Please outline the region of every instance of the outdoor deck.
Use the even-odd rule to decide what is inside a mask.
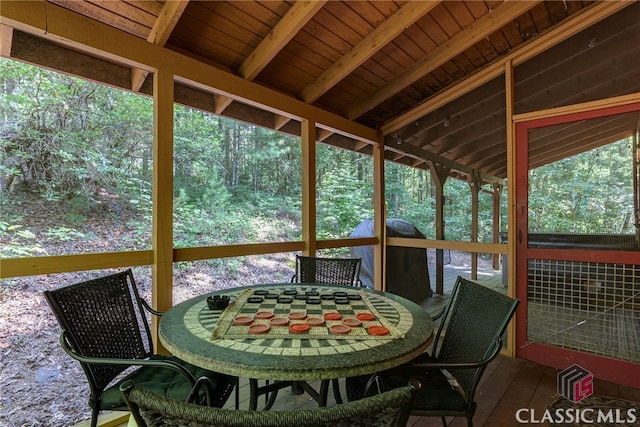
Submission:
[[[556,391],[556,369],[541,366],[529,361],[504,356],[500,356],[488,366],[476,394],[478,409],[474,419],[474,427],[510,427],[518,424],[515,418],[516,411],[521,408],[532,409],[540,416],[551,403],[558,398]],[[597,380],[594,383],[594,394],[640,402],[640,390]],[[317,407],[316,403],[307,395],[293,395],[286,389],[281,391],[272,410],[304,409]],[[411,417],[408,426],[419,427],[432,427],[441,426],[439,418]],[[242,380],[240,389],[241,407],[246,407],[248,396],[248,383]],[[448,420],[449,427],[466,426],[466,420],[459,418]],[[104,426],[127,426],[126,421],[121,424],[100,424]],[[227,406],[230,410],[233,406],[233,396]],[[87,421],[75,427],[84,427],[90,425]],[[330,405],[334,403],[332,393],[329,393]]]

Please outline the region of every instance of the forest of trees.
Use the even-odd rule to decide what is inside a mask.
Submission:
[[[0,242],[0,258],[53,254],[43,249],[43,239],[96,239],[88,225],[98,210],[118,217],[128,231],[117,250],[150,248],[151,225],[152,99],[5,59],[0,59]],[[301,153],[300,138],[176,105],[174,133],[174,238],[176,247],[203,246],[234,243],[295,240],[301,239]],[[531,171],[530,230],[550,232],[596,232],[629,233],[633,227],[633,191],[630,141],[623,141]],[[373,165],[370,157],[324,145],[317,144],[318,239],[345,237],[363,220],[373,216]],[[415,224],[429,239],[435,236],[434,192],[429,172],[388,162],[385,166],[386,196],[389,216],[405,219]],[[471,196],[468,183],[448,179],[446,187],[446,239],[470,240]],[[52,218],[43,237],[30,229],[28,204],[37,199],[62,215]],[[480,241],[491,241],[491,197],[481,191]],[[506,224],[506,190],[503,196],[503,224]]]

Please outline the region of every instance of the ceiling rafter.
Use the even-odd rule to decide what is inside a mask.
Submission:
[[[463,30],[438,47],[408,68],[405,72],[391,80],[374,92],[349,108],[346,112],[345,116],[352,120],[357,118],[379,104],[390,98],[423,77],[474,45],[480,40],[488,36],[520,16],[541,2],[541,0],[534,1],[507,1]]]
[[[304,88],[300,93],[300,98],[307,103],[313,102],[333,87],[340,81],[394,39],[407,28],[438,5],[442,1],[425,1],[423,2],[408,2],[369,34],[359,43],[318,77],[314,82]]]
[[[148,42],[155,44],[159,46],[164,46],[167,42],[172,32],[188,4],[189,0],[167,0],[147,38]],[[138,68],[132,68],[132,90],[136,92],[139,91],[150,71]]]
[[[240,66],[237,73],[247,80],[253,80],[269,63],[281,50],[299,31],[324,5],[327,0],[317,1],[296,1],[284,16],[244,61]]]

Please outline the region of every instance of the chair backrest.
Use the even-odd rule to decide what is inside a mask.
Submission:
[[[357,286],[359,277],[362,258],[334,258],[312,257],[296,255],[296,274],[293,281],[300,283],[315,283],[334,284],[348,286]]]
[[[45,291],[44,294],[63,331],[65,341],[78,355],[105,358],[142,359],[152,355],[153,347],[149,325],[130,269],[125,271],[75,284],[51,291]],[[123,365],[101,365],[80,363],[86,374],[93,392],[101,393],[114,378],[129,366]]]
[[[501,338],[520,301],[458,276],[449,302],[441,319],[433,346],[433,354],[439,363],[460,363],[479,362],[499,352],[501,345]],[[448,369],[461,386],[468,400],[473,396],[478,381],[486,366],[484,365],[475,369]]]
[[[181,401],[172,400],[137,387],[132,382],[123,384],[121,389],[132,413],[139,427],[180,426],[200,426],[209,425],[213,426],[236,427],[256,426],[265,427],[335,426],[339,425],[371,427],[394,426],[406,426],[413,401],[420,386],[418,382],[377,395],[352,402],[326,407],[302,410],[268,411],[230,410],[197,405]]]

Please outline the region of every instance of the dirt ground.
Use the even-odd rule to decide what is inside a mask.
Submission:
[[[59,274],[9,279],[0,282],[0,426],[69,426],[90,418],[90,411],[87,403],[89,390],[84,374],[79,364],[64,353],[58,342],[60,329],[41,292],[103,275],[105,271],[88,272]],[[242,261],[188,264],[175,266],[174,303],[180,302],[193,296],[229,287],[258,283],[288,281],[294,269],[294,254],[279,254],[260,257],[248,257]],[[149,267],[134,268],[134,276],[143,296],[149,297],[151,276]],[[73,247],[76,243],[64,243],[70,245],[64,253],[85,253],[89,251],[87,247]],[[452,253],[452,263],[459,265],[468,263],[468,256]],[[33,221],[48,222],[34,214]]]

